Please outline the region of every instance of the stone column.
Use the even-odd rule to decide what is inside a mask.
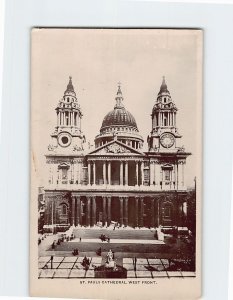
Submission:
[[[77,196],[76,199],[76,226],[80,225],[80,219],[81,221],[80,217],[81,213],[81,209],[80,196]]]
[[[106,198],[107,197],[103,196],[103,219],[102,217],[103,220],[102,221],[104,226],[106,222]]]
[[[154,185],[153,184],[153,174],[154,176],[153,167],[153,163],[154,162],[150,161],[150,186]]]
[[[160,165],[159,166],[158,162],[155,162],[154,169],[155,167],[155,185],[159,185],[159,177],[160,173],[159,169]]]
[[[93,161],[93,184],[96,185],[96,163],[97,162]]]
[[[180,161],[178,161],[177,170],[177,188],[180,189],[181,189],[182,183],[182,165]]]
[[[75,198],[76,197],[72,196],[72,200],[71,211],[71,225],[74,225],[75,219]]]
[[[90,226],[90,202],[91,200],[89,195],[87,198],[87,203],[86,218],[86,225],[89,226]]]
[[[108,164],[108,184],[111,185],[111,161],[109,161]]]
[[[91,166],[89,160],[88,162],[88,185],[90,185],[91,181]]]
[[[123,161],[120,161],[120,185],[123,185]]]
[[[125,185],[129,186],[128,185],[128,161],[126,161],[125,164]]]
[[[185,186],[185,162],[183,162],[182,165],[182,180],[181,185],[183,189]]]
[[[92,198],[92,225],[93,227],[96,223],[96,198],[94,195]]]
[[[139,222],[141,227],[143,227],[143,221],[144,207],[144,200],[142,196],[140,199],[140,215]]]
[[[123,224],[123,197],[119,197],[120,205],[120,226],[124,225]]]
[[[138,161],[136,161],[136,184],[138,187],[139,183],[139,174]]]
[[[108,205],[108,209],[106,210],[108,210],[107,215],[107,222],[109,227],[111,220],[111,197],[108,197],[108,202],[107,200]]]
[[[154,198],[151,198],[151,226],[154,227],[155,225],[155,212],[154,214],[155,207],[154,202]]]
[[[141,185],[144,185],[144,163],[142,160],[141,165]]]
[[[157,199],[157,227],[161,226],[160,225],[160,199]]]
[[[80,162],[78,162],[78,184],[81,184],[81,177],[82,163]]]
[[[135,197],[135,225],[137,228],[139,224],[138,223],[138,205],[139,197]]]
[[[103,178],[104,186],[106,183],[106,163],[107,162],[103,161]]]
[[[125,197],[124,200],[124,225],[127,226],[128,226],[128,197]]]

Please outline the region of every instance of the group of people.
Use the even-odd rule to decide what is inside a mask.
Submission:
[[[46,238],[47,234],[43,234],[42,236],[38,238],[38,245],[40,245],[43,239],[44,240]]]
[[[107,241],[109,243],[110,242],[110,238],[104,234],[101,234],[100,237],[99,237],[102,242],[105,241]]]
[[[57,239],[59,240],[54,240],[51,246],[53,250],[54,248],[55,250],[55,246],[59,245],[63,242],[68,242],[74,239],[74,234],[71,234],[71,236],[67,236],[63,235],[59,238]]]
[[[79,255],[79,251],[78,248],[75,248],[72,253],[74,256],[75,256]]]

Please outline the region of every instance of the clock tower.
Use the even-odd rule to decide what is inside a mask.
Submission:
[[[151,137],[148,137],[148,145],[149,151],[162,151],[160,150],[171,152],[169,151],[174,151],[177,145],[177,139],[180,139],[181,137],[176,127],[176,121],[177,109],[175,104],[172,99],[169,91],[168,90],[166,82],[164,77],[155,103],[152,112],[152,126]]]
[[[67,151],[68,147],[74,152],[83,150],[83,142],[84,136],[82,135],[81,126],[82,112],[75,93],[72,81],[72,77],[69,77],[69,82],[63,96],[59,102],[56,108],[57,122],[57,126],[55,127],[55,131],[51,134],[52,140],[52,144],[48,145],[48,150],[54,152],[61,153]]]
[[[152,128],[150,136],[148,136],[148,150],[147,154],[150,159],[149,166],[150,171],[149,176],[150,180],[149,185],[154,187],[157,190],[186,190],[185,177],[185,171],[186,159],[191,153],[186,152],[183,146],[179,148],[178,142],[182,136],[180,135],[176,126],[177,108],[171,97],[164,76],[156,101],[153,107],[151,116],[152,118]]]

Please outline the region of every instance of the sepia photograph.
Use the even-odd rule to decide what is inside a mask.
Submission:
[[[104,289],[128,289],[131,282],[137,282],[138,287],[134,289],[135,298],[140,284],[141,296],[152,294],[167,297],[172,294],[182,295],[182,290],[194,300],[200,293],[201,271],[200,249],[201,245],[202,129],[202,29],[140,29],[34,28],[31,33],[31,208],[30,213],[31,237],[30,241],[31,253],[30,258],[31,294],[37,296],[86,296],[94,287]],[[106,294],[106,298],[118,298]],[[69,294],[69,287],[75,292]],[[51,291],[43,291],[43,286]],[[61,283],[67,288],[62,290]]]

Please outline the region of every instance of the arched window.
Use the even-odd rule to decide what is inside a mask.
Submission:
[[[68,211],[68,208],[66,204],[64,203],[62,204],[61,205],[61,214],[66,215],[67,215]]]

